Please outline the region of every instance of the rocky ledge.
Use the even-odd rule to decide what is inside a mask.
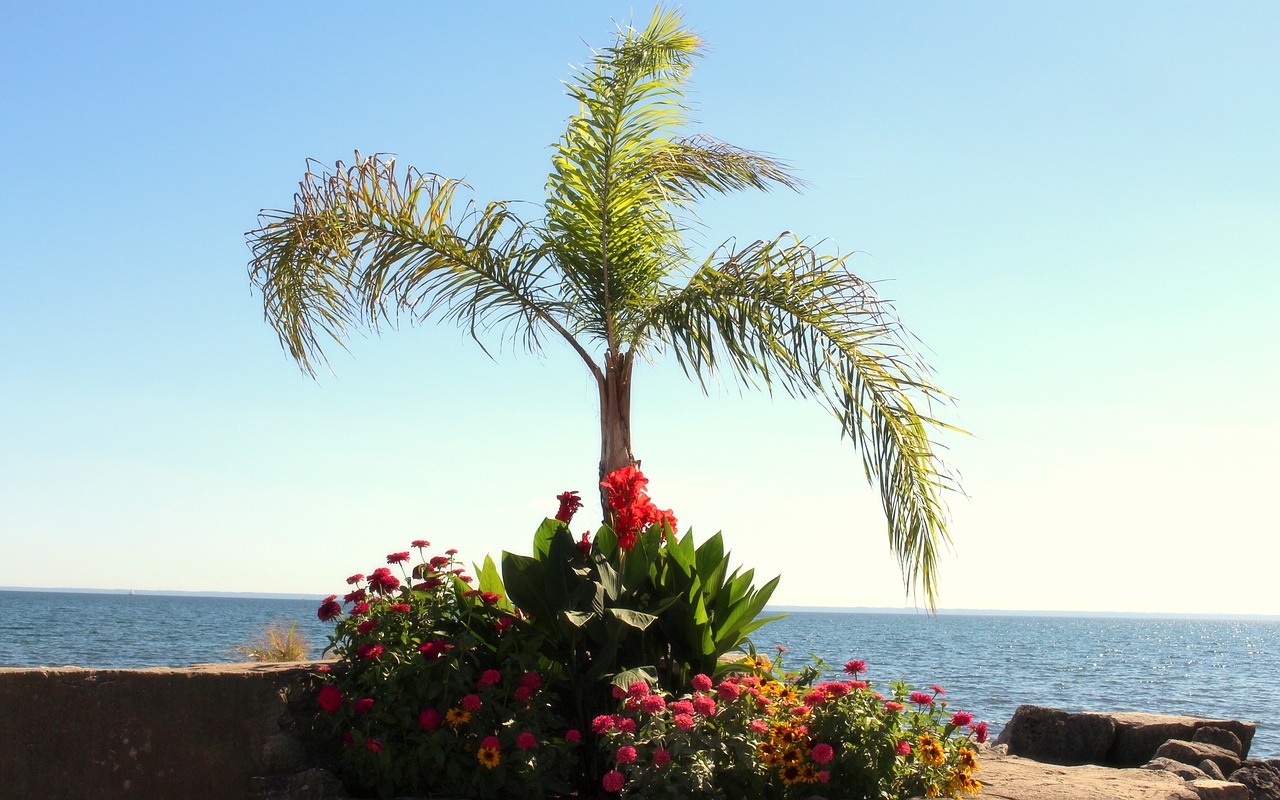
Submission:
[[[1267,761],[1247,759],[1256,725],[1246,722],[1136,713],[1073,713],[1030,705],[1020,706],[993,746],[980,754],[985,796],[1005,800],[1100,800],[1106,799],[1180,800],[1280,800],[1280,759]]]

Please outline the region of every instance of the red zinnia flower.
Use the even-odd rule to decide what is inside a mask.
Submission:
[[[845,672],[855,676],[868,670],[865,662],[860,660],[851,660],[846,663],[844,667]]]
[[[356,714],[362,714],[367,712],[374,704],[374,700],[371,698],[360,698],[354,702],[353,707]]]
[[[513,623],[513,619],[510,617],[502,617],[495,621],[494,625],[495,631],[502,632],[510,628]]]
[[[435,556],[430,559],[429,563],[432,568],[438,569],[451,563],[451,559],[444,556]]]
[[[919,705],[932,705],[934,701],[934,697],[928,693],[916,691],[910,694],[908,699],[911,703]]]
[[[353,585],[361,581],[363,581],[365,576],[357,573],[347,578],[346,582],[350,585]]]
[[[479,594],[481,599],[486,605],[495,605],[502,599],[500,595],[490,592],[483,592]]]
[[[388,609],[393,612],[406,613],[411,610],[411,606],[404,603],[397,603],[388,605]]]
[[[937,695],[945,695],[946,691],[941,686],[933,685],[929,688]]]
[[[520,679],[520,686],[535,690],[541,688],[543,681],[539,673],[535,672],[525,672]]]
[[[363,600],[367,597],[367,593],[365,589],[361,588],[344,595],[344,602],[349,603],[356,603]]]
[[[893,701],[889,701],[884,703],[884,709],[889,712],[899,712],[904,710],[905,706],[899,703]]]
[[[635,748],[629,745],[624,745],[618,749],[616,756],[618,763],[631,763],[635,761],[637,757],[637,752]]]
[[[653,755],[653,762],[655,766],[660,767],[670,763],[672,759],[671,753],[663,748],[658,748]]]
[[[318,697],[318,701],[321,708],[328,713],[333,713],[337,711],[341,708],[343,699],[341,690],[335,684],[326,684],[319,690]]]
[[[481,743],[480,747],[484,748],[497,750],[500,749],[500,743],[498,737],[490,735],[484,738]]]
[[[581,741],[581,733],[576,729],[570,729],[565,732],[564,737],[566,741],[575,743]]]
[[[396,564],[408,561],[410,557],[409,551],[404,551],[402,552],[394,553],[387,555],[387,564]]]
[[[643,712],[651,714],[657,713],[663,710],[667,706],[663,696],[654,694],[646,696],[639,701],[640,708]]]
[[[956,712],[951,719],[950,724],[956,727],[962,727],[970,724],[973,719],[972,714],[965,712]]]
[[[593,720],[591,726],[592,731],[597,734],[603,734],[614,728],[612,715],[598,715]]]
[[[559,521],[566,523],[571,522],[573,515],[583,506],[577,491],[566,491],[556,497],[560,504],[559,509],[555,517]]]
[[[529,732],[522,732],[517,737],[516,744],[519,749],[526,750],[534,749],[537,744],[536,736]]]
[[[713,684],[711,678],[704,674],[699,673],[692,678],[691,683],[692,688],[697,692],[707,692],[711,691]]]
[[[369,587],[375,591],[382,592],[393,591],[400,587],[400,580],[386,567],[380,567],[368,576]]]
[[[342,611],[341,607],[336,601],[336,595],[331,595],[324,600],[317,611],[317,615],[320,621],[327,622],[337,618],[341,615]]]
[[[615,726],[620,732],[628,734],[634,734],[637,729],[637,724],[635,720],[627,717],[615,717]]]
[[[361,622],[357,627],[357,632],[361,634],[366,634],[379,627],[380,621],[376,618],[370,618]]]
[[[477,683],[478,689],[483,689],[491,685],[500,683],[502,677],[500,671],[493,669],[488,669],[483,672]]]
[[[443,717],[438,710],[434,708],[428,708],[421,711],[419,717],[419,723],[422,728],[428,731],[433,731],[437,729]]]
[[[411,542],[411,546],[417,548],[426,548],[431,546],[430,542],[422,539],[418,539]]]
[[[379,658],[384,653],[384,647],[379,644],[368,643],[360,647],[357,652],[358,656],[364,659],[371,660]]]
[[[673,721],[676,726],[682,729],[688,730],[694,727],[694,721],[691,715],[685,714],[678,714],[673,717]]]
[[[375,753],[382,751],[382,745],[379,740],[371,738],[366,740],[366,745],[367,749]]]
[[[896,746],[895,751],[898,755],[905,756],[909,755],[911,752],[911,744],[905,740],[900,740]]]
[[[814,762],[818,764],[824,764],[830,762],[834,756],[834,751],[830,744],[820,743],[813,746],[810,753]]]
[[[483,703],[480,697],[474,694],[468,694],[462,698],[460,705],[465,711],[475,711],[481,708]]]

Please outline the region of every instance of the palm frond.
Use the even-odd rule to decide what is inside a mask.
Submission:
[[[823,256],[790,235],[739,250],[717,252],[696,271],[686,286],[655,306],[646,322],[650,342],[671,349],[684,371],[703,385],[720,370],[728,371],[744,384],[771,390],[777,385],[793,396],[819,398],[840,422],[842,431],[860,450],[867,479],[877,486],[887,519],[890,546],[899,562],[908,591],[921,587],[931,608],[936,604],[938,550],[949,542],[943,491],[955,486],[949,470],[937,455],[930,431],[951,427],[932,417],[931,405],[949,398],[929,381],[929,370],[914,352],[891,309],[869,285],[846,270],[844,257]]]
[[[409,169],[398,176],[394,159],[378,155],[366,158],[357,153],[353,163],[315,172],[309,169],[296,194],[294,211],[263,211],[259,228],[246,234],[253,252],[249,277],[264,295],[264,313],[285,346],[306,372],[313,373],[316,360],[322,358],[320,333],[340,343],[354,321],[375,327],[405,314],[415,322],[437,315],[465,327],[479,343],[481,332],[500,325],[529,349],[538,350],[544,324],[576,344],[555,315],[564,313],[539,233],[513,215],[502,202],[480,207],[470,202],[457,214],[453,202],[462,182]]]

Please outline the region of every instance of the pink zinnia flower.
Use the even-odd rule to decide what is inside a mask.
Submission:
[[[811,749],[811,756],[814,762],[818,764],[824,764],[830,762],[834,756],[834,751],[830,744],[820,743],[814,745]]]
[[[889,712],[899,712],[904,710],[905,706],[899,703],[893,701],[889,701],[884,703],[884,709]]]
[[[602,777],[602,786],[606,792],[615,793],[620,791],[625,783],[625,779],[622,773],[616,770],[611,770]]]
[[[650,688],[646,681],[634,681],[628,687],[627,692],[629,697],[639,699],[650,695]]]
[[[718,696],[725,701],[731,701],[737,699],[741,692],[741,688],[737,685],[727,681],[722,681],[716,688]]]
[[[830,772],[826,770],[822,770],[817,773],[818,782],[826,784],[830,781]]]
[[[333,713],[337,711],[341,708],[343,699],[341,690],[335,684],[326,684],[319,690],[318,697],[318,701],[321,708],[328,713]]]
[[[951,719],[950,724],[956,727],[962,727],[970,724],[973,720],[972,714],[967,712],[956,712]]]
[[[618,749],[616,756],[618,763],[633,763],[637,758],[637,750],[632,746],[626,745]]]
[[[653,764],[657,767],[661,767],[670,763],[672,759],[671,753],[663,748],[658,748],[653,755]]]
[[[763,735],[768,733],[769,729],[767,723],[760,719],[753,719],[748,726],[750,731],[758,735]]]
[[[688,730],[694,727],[694,721],[691,715],[685,714],[676,714],[673,719],[673,723],[678,727],[685,730]]]
[[[635,720],[630,718],[619,718],[615,717],[615,726],[621,733],[634,734],[637,729],[637,724]]]
[[[498,750],[500,749],[500,743],[497,736],[490,735],[484,738],[481,743],[480,747],[489,749]]]
[[[705,717],[712,717],[716,712],[716,703],[710,696],[704,695],[699,695],[692,700],[695,711]]]
[[[707,692],[711,691],[713,684],[712,680],[706,675],[701,673],[694,676],[691,682],[692,688],[697,692]]]
[[[484,671],[478,681],[477,688],[482,689],[501,682],[502,674],[497,670],[493,669],[489,669]]]
[[[691,715],[695,712],[693,705],[688,699],[674,701],[668,704],[669,710],[674,714],[686,714]]]
[[[537,745],[536,737],[531,732],[522,732],[517,736],[516,743],[517,747],[522,750],[529,750],[535,748]]]
[[[405,551],[401,552],[388,554],[386,558],[388,564],[396,564],[408,561],[410,557],[409,551]]]
[[[478,710],[482,707],[483,703],[480,697],[474,694],[468,694],[462,698],[460,705],[465,711],[474,711]]]
[[[818,688],[805,694],[802,700],[803,704],[811,707],[819,705],[827,699],[827,695]]]
[[[581,741],[581,734],[579,730],[575,729],[570,729],[565,732],[564,738],[568,742],[575,743]]]
[[[654,694],[645,697],[639,702],[640,710],[645,713],[652,714],[658,713],[666,708],[666,702],[662,696]]]
[[[941,686],[933,685],[929,688],[937,695],[945,695],[946,691]]]
[[[895,749],[896,753],[901,756],[906,756],[910,754],[912,749],[910,743],[905,740],[900,740]]]
[[[934,696],[924,692],[917,691],[910,694],[908,699],[911,703],[919,705],[932,705],[934,701]]]
[[[593,720],[591,726],[592,731],[597,734],[602,734],[612,730],[614,726],[612,715],[598,715]]]
[[[985,743],[988,737],[988,724],[986,721],[982,721],[974,725],[970,726],[970,730],[974,732],[976,735],[975,741],[980,744]]]
[[[846,663],[844,667],[845,672],[851,675],[855,676],[867,671],[867,667],[865,662],[860,660],[851,660]]]

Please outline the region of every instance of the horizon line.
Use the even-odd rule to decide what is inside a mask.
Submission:
[[[866,614],[917,614],[943,616],[1033,616],[1046,617],[1188,619],[1263,621],[1280,621],[1280,614],[1233,612],[1193,612],[1033,609],[967,608],[940,608],[933,612],[921,607],[903,606],[832,606],[789,604],[766,605],[761,614],[813,613]],[[48,587],[0,586],[0,591],[23,592],[150,596],[167,596],[309,601],[320,601],[328,594],[306,593],[199,590],[120,589]]]

